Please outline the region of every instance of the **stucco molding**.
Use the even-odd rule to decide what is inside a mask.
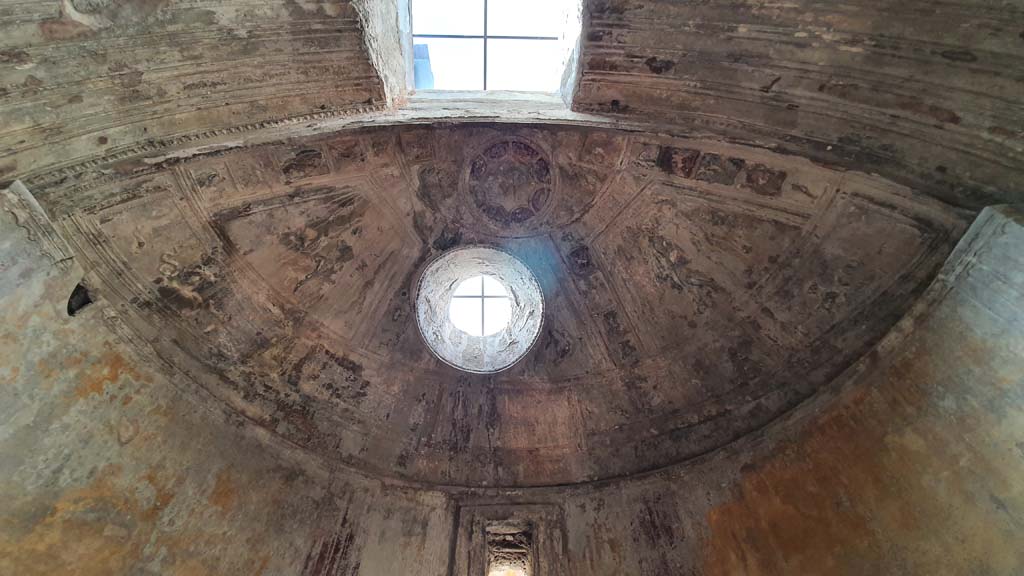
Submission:
[[[64,239],[58,232],[46,213],[25,185],[20,181],[15,181],[0,193],[0,207],[12,216],[17,226],[26,232],[30,240],[39,244],[41,250],[56,266],[65,271],[70,270],[73,259],[73,254]]]

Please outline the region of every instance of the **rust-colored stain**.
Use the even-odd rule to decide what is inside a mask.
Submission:
[[[231,472],[225,468],[217,474],[214,485],[209,497],[209,503],[224,512],[230,511],[236,499],[236,490],[233,478]]]
[[[15,382],[18,380],[21,370],[19,366],[12,366],[7,369],[7,374],[0,377],[0,383],[6,384],[10,384]]]
[[[59,373],[58,369],[50,365],[46,358],[41,358],[36,361],[35,369],[42,382],[48,382]]]
[[[97,361],[89,365],[81,375],[79,384],[75,389],[75,396],[81,400],[92,395],[103,395],[107,385],[114,384],[126,377],[136,380],[141,379],[140,375],[128,362],[122,355],[114,351],[106,351]]]
[[[913,574],[1011,574],[1024,565],[1024,556],[1011,515],[1001,515],[992,502],[1006,506],[1018,473],[1007,467],[1005,456],[984,439],[984,431],[999,430],[999,424],[979,405],[955,417],[935,411],[931,397],[944,373],[922,347],[874,376],[884,383],[873,389],[865,382],[811,423],[806,434],[744,471],[735,497],[707,513],[709,535],[704,553],[704,573],[711,575],[812,574],[880,574],[900,562]],[[978,354],[981,347],[967,342],[948,357],[954,365],[985,365],[993,359]],[[975,431],[983,437],[967,440],[972,445],[969,466],[965,466],[964,431]],[[992,494],[1000,486],[1007,488],[1007,494]]]
[[[173,576],[211,576],[211,572],[203,563],[200,559],[195,558],[191,558],[182,561],[175,564],[170,573]]]
[[[133,519],[139,511],[137,504],[119,484],[122,471],[118,465],[108,465],[101,470],[91,482],[82,487],[65,491],[52,505],[48,514],[22,535],[5,530],[0,532],[0,573],[27,576],[73,573],[80,576],[106,576],[126,573],[132,558],[138,555],[150,531],[134,523]]]
[[[150,485],[154,492],[154,497],[150,506],[141,512],[141,516],[148,520],[155,520],[170,503],[174,499],[175,494],[171,487],[175,481],[167,481],[159,476],[155,470],[149,470],[143,475],[143,479]]]
[[[225,546],[220,534],[203,526],[167,531],[157,530],[160,517],[176,497],[173,489],[182,479],[177,476],[167,477],[167,471],[154,467],[137,476],[118,465],[106,465],[85,485],[66,489],[52,502],[24,500],[11,509],[27,511],[8,516],[6,506],[0,525],[0,575],[49,576],[56,574],[74,574],[78,576],[111,576],[134,573],[153,557],[147,547],[156,546],[165,557],[161,573],[192,576],[222,574],[223,570],[209,567],[208,559],[196,557],[196,551],[205,546]],[[266,565],[266,555],[243,559],[239,573],[258,574],[253,568]],[[32,511],[45,504],[49,511],[38,519]],[[181,518],[192,519],[197,517],[187,513]]]
[[[82,365],[86,357],[84,353],[80,353],[67,356],[62,362],[64,369],[69,370],[74,369]]]
[[[95,30],[84,24],[68,18],[60,17],[62,18],[53,18],[44,20],[39,23],[39,30],[46,39],[51,41],[72,40],[90,36],[95,34]]]

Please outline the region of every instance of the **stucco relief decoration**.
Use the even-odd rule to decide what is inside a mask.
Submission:
[[[491,222],[505,228],[530,222],[543,214],[550,201],[555,184],[550,158],[539,146],[521,139],[502,139],[488,145],[470,161],[468,168],[468,190],[475,206]]]

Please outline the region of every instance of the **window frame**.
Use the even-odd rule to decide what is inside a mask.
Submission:
[[[558,36],[537,36],[495,35],[488,35],[488,0],[482,0],[484,4],[483,17],[483,35],[435,34],[415,34],[415,21],[413,21],[411,27],[413,31],[412,36],[414,46],[416,38],[461,39],[483,39],[483,91],[487,91],[488,63],[488,39],[501,40],[530,40],[557,41],[563,39]],[[409,0],[410,12],[413,4],[416,0]],[[446,91],[443,89],[431,88],[425,90]]]
[[[489,334],[486,333],[486,303],[488,299],[503,299],[510,302],[511,297],[508,292],[508,288],[497,279],[486,274],[482,274],[477,277],[472,277],[465,280],[456,288],[456,292],[470,282],[479,278],[480,280],[480,290],[479,294],[455,294],[451,296],[451,300],[460,299],[470,300],[479,299],[481,308],[480,327],[480,334],[474,334],[467,332],[470,336],[484,338],[495,333]],[[488,295],[486,287],[486,278],[490,278],[499,284],[504,292],[502,295]],[[451,317],[451,301],[449,304],[449,320],[455,325],[454,321]],[[509,326],[507,322],[498,332]]]

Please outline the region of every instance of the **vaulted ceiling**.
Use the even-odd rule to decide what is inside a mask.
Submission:
[[[110,305],[106,318],[137,351],[165,368],[180,387],[216,408],[259,425],[329,463],[432,484],[526,486],[583,482],[655,469],[706,453],[770,422],[824,386],[879,340],[930,281],[977,208],[1022,199],[1024,32],[1010,27],[1016,8],[918,2],[764,4],[588,1],[574,110],[533,115],[529,104],[464,104],[457,112],[405,108],[381,60],[388,3],[64,0],[0,6],[0,64],[6,84],[0,88],[0,180],[23,180],[72,245],[98,295]],[[462,374],[432,357],[419,338],[410,308],[417,275],[430,258],[451,247],[473,243],[496,244],[518,255],[538,275],[549,307],[542,336],[532,353],[512,370],[491,376]]]
[[[613,477],[658,468],[707,452],[762,426],[812,394],[860,356],[904,313],[943,261],[964,228],[959,214],[940,203],[878,178],[827,169],[800,159],[732,145],[598,129],[476,125],[451,127],[367,129],[288,144],[261,145],[191,160],[78,192],[80,200],[61,221],[63,230],[139,350],[152,352],[199,394],[211,394],[231,410],[331,462],[431,483],[463,485],[550,485]],[[519,256],[537,275],[547,300],[543,334],[532,352],[513,369],[494,375],[463,374],[435,358],[420,339],[411,307],[418,274],[429,259],[454,246],[480,243],[500,246]]]

